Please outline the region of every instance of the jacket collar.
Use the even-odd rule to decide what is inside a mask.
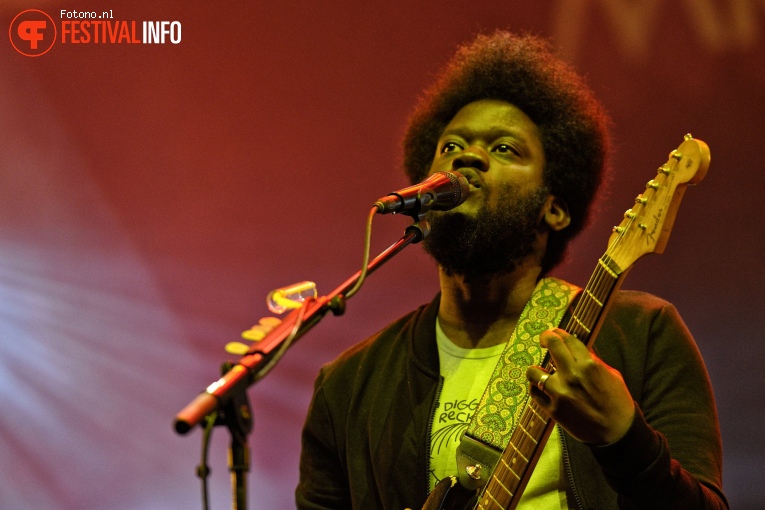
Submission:
[[[438,378],[440,375],[438,349],[436,339],[435,326],[440,303],[441,293],[439,292],[430,303],[425,306],[420,313],[415,315],[413,323],[408,340],[409,350],[409,356],[416,368],[431,378]]]

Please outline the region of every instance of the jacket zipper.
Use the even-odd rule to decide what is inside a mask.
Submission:
[[[572,470],[571,468],[569,455],[565,438],[562,428],[558,427],[561,446],[561,451],[568,483],[577,506],[578,510],[585,510],[582,502],[575,485]]]
[[[428,420],[428,426],[426,431],[425,452],[425,487],[426,495],[430,493],[430,463],[431,441],[433,423],[435,418],[435,412],[438,407],[441,393],[444,382],[444,376],[439,376],[439,382],[436,391],[436,396],[430,410],[430,414]]]

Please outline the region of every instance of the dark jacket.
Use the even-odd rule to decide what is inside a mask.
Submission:
[[[620,371],[640,411],[627,435],[616,444],[605,447],[589,447],[564,433],[563,460],[574,495],[568,503],[574,508],[599,509],[621,508],[668,509],[728,508],[721,489],[721,443],[712,391],[703,362],[691,336],[672,305],[645,293],[620,291],[614,301],[593,349],[607,364]],[[432,302],[403,317],[369,339],[351,348],[320,371],[303,433],[299,484],[295,495],[299,509],[421,509],[427,496],[431,421],[440,384],[435,327],[439,296]]]

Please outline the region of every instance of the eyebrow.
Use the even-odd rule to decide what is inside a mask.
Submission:
[[[467,139],[474,137],[493,139],[504,137],[510,137],[524,143],[528,143],[528,138],[522,134],[519,130],[502,126],[493,126],[485,130],[481,128],[480,132],[465,126],[461,126],[443,131],[439,139],[440,140],[446,136],[455,135]]]

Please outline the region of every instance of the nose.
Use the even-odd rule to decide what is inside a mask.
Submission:
[[[477,169],[477,170],[485,172],[489,169],[489,155],[484,149],[478,146],[472,145],[464,150],[458,155],[453,158],[452,163],[452,169],[457,170],[468,167]]]

